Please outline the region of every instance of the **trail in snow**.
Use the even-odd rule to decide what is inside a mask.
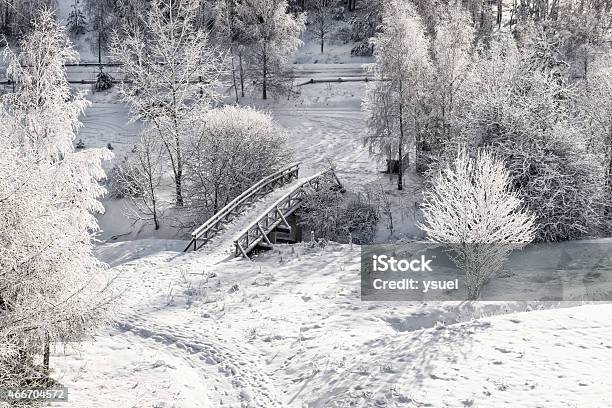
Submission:
[[[159,371],[161,367],[189,366],[198,379],[200,392],[211,405],[202,405],[202,399],[189,400],[190,390],[194,385],[192,381],[184,382],[179,375],[178,382],[164,385],[169,389],[175,388],[176,394],[171,401],[181,407],[224,406],[282,407],[281,400],[273,381],[261,368],[264,364],[257,349],[239,339],[232,339],[226,332],[207,330],[209,319],[190,308],[191,302],[210,288],[202,282],[209,279],[208,271],[214,270],[215,265],[234,258],[233,242],[239,235],[244,227],[254,221],[260,213],[298,185],[305,178],[299,178],[257,201],[231,222],[197,253],[179,253],[182,241],[147,240],[107,244],[97,247],[98,257],[115,265],[109,272],[124,293],[112,329],[102,332],[93,345],[85,346],[85,354],[95,356],[110,353],[111,344],[128,344],[136,349],[147,350],[163,362],[153,366],[137,359],[129,364],[147,371]],[[81,387],[74,397],[75,408],[87,400],[90,407],[105,407],[105,400],[86,397],[92,390],[85,380],[85,386]],[[128,379],[150,374],[129,371],[127,367],[109,367],[109,371],[118,371]],[[144,386],[134,395],[151,394],[145,401],[156,402],[153,384],[148,384],[148,390]],[[87,371],[86,367],[74,362],[63,372]],[[217,294],[216,304],[223,301],[223,294]]]
[[[281,246],[252,262],[239,259],[211,265],[203,254],[163,251],[117,265],[111,272],[120,272],[119,283],[127,289],[114,327],[91,345],[85,345],[81,357],[63,361],[54,358],[73,393],[69,407],[105,407],[101,384],[115,384],[126,397],[112,407],[331,407],[338,406],[391,407],[524,406],[592,408],[609,405],[605,399],[612,395],[607,358],[612,350],[610,305],[599,305],[490,317],[495,314],[527,310],[533,306],[524,302],[429,303],[411,302],[361,302],[359,295],[359,247],[331,244],[322,249],[303,245]],[[191,397],[195,394],[206,397],[206,403]],[[98,381],[98,377],[119,379],[108,382]],[[156,382],[163,388],[153,394]],[[123,244],[112,244],[119,250]]]
[[[247,343],[236,342],[220,333],[207,330],[208,319],[190,306],[190,299],[202,296],[199,287],[190,287],[188,282],[196,276],[202,279],[207,268],[203,258],[197,254],[188,254],[172,251],[163,251],[119,264],[109,271],[123,292],[113,326],[100,332],[94,342],[84,344],[81,351],[68,350],[68,359],[56,359],[60,369],[57,377],[72,389],[69,407],[147,407],[151,406],[200,407],[242,406],[263,407],[282,407],[273,382],[260,368],[262,364],[258,352]],[[115,251],[130,242],[113,244]],[[101,375],[105,378],[103,385],[99,381]]]

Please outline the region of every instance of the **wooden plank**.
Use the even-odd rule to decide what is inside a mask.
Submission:
[[[282,221],[282,222],[289,231],[291,231],[291,227],[289,223],[287,221],[285,217],[278,207],[277,205],[276,210],[279,216]]]
[[[258,228],[263,238],[266,242],[267,244],[272,245],[272,244],[267,236],[267,235],[264,231],[259,223],[257,223]]]
[[[238,241],[235,242],[235,243],[237,250],[239,250],[241,252],[242,256],[248,259],[250,259],[248,255],[242,247]]]

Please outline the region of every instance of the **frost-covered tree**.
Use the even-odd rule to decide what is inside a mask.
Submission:
[[[176,206],[183,206],[184,139],[190,134],[193,118],[217,99],[215,90],[223,65],[222,54],[215,50],[209,42],[207,33],[194,25],[198,3],[186,0],[154,0],[141,28],[125,26],[121,35],[116,35],[112,42],[111,51],[113,59],[122,63],[125,75],[131,82],[126,82],[121,85],[120,91],[123,97],[133,108],[133,118],[143,120],[156,132],[166,151],[172,170],[175,187]]]
[[[0,101],[0,230],[0,381],[4,387],[36,384],[31,366],[32,356],[43,355],[43,367],[49,367],[49,343],[77,341],[103,320],[108,304],[108,293],[102,280],[104,265],[92,254],[92,239],[98,228],[94,213],[104,211],[98,199],[105,191],[97,182],[104,176],[100,161],[110,155],[106,149],[74,150],[73,141],[80,126],[79,117],[88,105],[81,92],[71,92],[65,76],[64,63],[77,61],[78,57],[68,40],[65,32],[51,12],[43,11],[33,21],[33,31],[20,42],[20,51],[17,55],[8,49],[5,56],[9,62],[8,73],[16,83],[15,92],[3,95]]]
[[[112,32],[116,28],[120,28],[117,24],[117,18],[114,0],[84,0],[84,11],[88,18],[91,29],[96,33],[91,44],[98,56],[98,62],[101,64],[103,49],[107,44]]]
[[[237,11],[238,19],[241,25],[241,30],[246,33],[250,39],[248,46],[249,69],[253,74],[253,82],[261,86],[262,98],[267,99],[269,91],[281,92],[286,91],[289,78],[287,61],[289,57],[301,44],[300,35],[305,30],[304,17],[301,13],[296,16],[288,13],[287,0],[245,0],[238,3]]]
[[[573,69],[572,75],[588,78],[591,64],[596,58],[598,54],[607,53],[612,36],[612,4],[606,0],[566,0],[559,5],[558,18],[555,27],[563,45],[563,53],[566,59],[571,63]]]
[[[422,207],[424,222],[418,226],[426,233],[429,240],[449,246],[454,252],[453,259],[466,275],[466,283],[469,299],[477,299],[481,289],[501,267],[509,252],[532,241],[535,235],[535,216],[524,207],[524,202],[512,188],[512,180],[503,163],[486,151],[479,151],[474,159],[464,151],[460,151],[453,163],[439,172],[432,182],[430,189],[425,192]]]
[[[52,10],[56,8],[57,4],[57,0],[5,0],[0,2],[0,28],[5,35],[9,36],[18,37],[31,31],[33,27],[32,23],[35,16],[38,11],[43,9],[48,10]]]
[[[135,221],[143,221],[152,222],[155,230],[159,230],[162,214],[162,201],[160,195],[160,190],[163,173],[163,146],[154,132],[149,128],[143,132],[139,142],[128,156],[114,169],[110,176],[112,192],[116,195],[129,200],[128,217]]]
[[[324,51],[324,42],[332,32],[334,26],[333,22],[334,4],[334,0],[314,0],[312,11],[308,14],[308,18],[313,28],[314,32],[320,43],[320,50],[322,54]]]
[[[218,41],[229,49],[231,58],[232,79],[235,95],[236,102],[239,102],[238,87],[238,77],[240,82],[240,95],[244,98],[244,90],[245,74],[243,64],[243,56],[245,52],[245,46],[249,43],[251,39],[247,29],[240,23],[237,13],[238,0],[217,0],[215,7],[215,31],[218,37]]]
[[[573,89],[559,78],[557,65],[539,55],[537,42],[519,49],[511,36],[500,36],[482,56],[474,67],[476,79],[473,85],[475,90],[471,106],[464,116],[461,134],[469,145],[488,148],[505,162],[513,181],[523,198],[538,217],[537,240],[554,241],[578,238],[595,228],[601,220],[601,200],[603,189],[603,179],[598,158],[587,149],[588,139],[584,133],[582,124],[572,116]]]
[[[369,42],[381,29],[382,18],[385,0],[365,0],[361,2],[361,8],[360,12],[355,14],[349,21],[349,33],[347,40],[361,43],[351,50],[352,55],[359,55],[359,49],[363,49],[362,55],[372,55],[373,50],[372,46]],[[366,52],[366,48],[370,50],[369,54]]]
[[[376,63],[370,68],[370,74],[376,80],[367,84],[364,108],[368,115],[368,133],[364,140],[373,152],[397,159],[399,163],[398,191],[403,189],[403,175],[404,163],[409,154],[409,149],[413,148],[415,152],[415,162],[418,166],[423,121],[425,116],[422,110],[422,99],[426,93],[427,77],[432,69],[429,54],[429,42],[425,35],[424,27],[414,8],[409,3],[399,0],[393,0],[386,3],[383,19],[383,31],[374,38]]]
[[[434,114],[437,120],[437,137],[441,139],[442,143],[448,143],[455,132],[453,128],[457,125],[458,119],[468,103],[470,88],[469,78],[472,59],[473,45],[475,41],[475,32],[469,16],[459,4],[448,7],[448,11],[442,17],[435,29],[435,36],[432,44],[433,64],[435,72],[432,83],[434,106]]]
[[[74,0],[74,2],[71,6],[72,9],[68,17],[68,24],[70,31],[77,35],[84,34],[86,29],[86,21],[85,16],[81,8],[79,0]]]
[[[264,176],[270,174],[290,160],[291,154],[286,145],[286,133],[274,123],[270,115],[259,112],[255,109],[230,106],[211,110],[193,124],[196,131],[190,143],[190,159],[188,163],[188,177],[186,187],[186,196],[194,213],[195,223],[203,221]]]
[[[578,78],[585,79],[589,73],[590,65],[600,52],[606,52],[610,42],[612,30],[612,21],[611,4],[609,0],[579,0],[547,1],[532,1],[522,0],[518,2],[514,2],[511,13],[510,26],[514,33],[529,32],[531,27],[535,25],[546,33],[556,44],[562,56],[562,60],[570,66],[570,76],[573,81]]]
[[[606,184],[608,188],[612,188],[612,58],[608,53],[594,62],[588,76],[588,85],[585,92],[580,101],[580,105],[587,130],[589,139],[589,147],[592,152],[599,152],[602,156],[602,161],[605,173]]]

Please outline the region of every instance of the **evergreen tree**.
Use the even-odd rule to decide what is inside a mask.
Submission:
[[[74,2],[71,6],[72,9],[68,17],[68,26],[70,27],[70,31],[77,35],[84,34],[86,30],[86,20],[84,15],[81,9],[79,0],[74,0]]]

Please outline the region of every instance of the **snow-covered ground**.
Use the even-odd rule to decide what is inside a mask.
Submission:
[[[55,349],[51,361],[54,377],[69,388],[69,401],[56,406],[77,408],[292,407],[612,407],[612,369],[608,361],[612,355],[612,305],[606,304],[519,302],[365,302],[360,299],[360,247],[336,244],[280,246],[252,261],[233,258],[232,241],[253,216],[292,187],[287,186],[262,199],[197,253],[181,253],[188,242],[165,225],[159,233],[130,223],[122,201],[104,199],[107,213],[99,217],[102,243],[96,247],[96,255],[109,265],[108,273],[122,290],[113,326],[102,328],[90,342]],[[263,102],[248,97],[240,102],[267,110],[289,133],[289,142],[301,164],[300,177],[306,177],[333,163],[342,182],[351,190],[388,192],[395,228],[392,238],[383,219],[376,237],[380,241],[417,237],[416,223],[420,181],[409,173],[403,193],[395,190],[396,179],[380,172],[384,166],[372,159],[362,142],[367,120],[361,108],[365,82],[305,84],[297,97]],[[89,95],[92,104],[84,116],[79,136],[88,148],[112,145],[115,158],[104,166],[109,169],[131,150],[142,124],[129,122],[129,109],[113,91]],[[321,56],[316,41],[307,41],[294,58],[297,85],[309,79],[358,78],[365,76],[363,65],[372,59],[350,57],[350,45],[331,41]],[[87,37],[75,41],[84,61],[96,59]],[[76,67],[73,75],[92,75],[96,72]],[[69,2],[61,1],[61,16],[67,16]]]
[[[600,407],[612,404],[609,359],[612,354],[612,306],[607,304],[587,305],[536,311],[532,309],[563,305],[482,302],[476,303],[361,302],[359,290],[360,247],[334,244],[314,249],[305,244],[282,246],[252,262],[237,259],[215,263],[206,253],[177,253],[180,243],[158,239],[100,245],[99,256],[114,265],[109,271],[125,290],[115,324],[78,349],[57,350],[52,360],[58,379],[71,389],[69,407],[371,407],[450,407],[471,406],[494,407]]]
[[[598,407],[611,405],[612,386],[607,375],[612,373],[607,360],[612,353],[612,306],[605,304],[589,305],[512,302],[447,303],[391,302],[362,302],[360,298],[360,248],[335,244],[311,249],[307,244],[281,246],[251,262],[232,258],[232,240],[250,216],[282,194],[284,189],[262,200],[198,253],[182,253],[186,240],[155,239],[155,234],[132,233],[119,205],[106,202],[108,213],[100,218],[104,239],[129,233],[96,247],[99,258],[110,265],[109,273],[124,291],[113,326],[101,329],[94,339],[78,347],[58,348],[51,359],[55,377],[70,389],[70,402],[60,406],[75,407],[442,407]],[[406,211],[419,196],[417,177],[408,176],[408,188],[402,193],[394,191],[395,180],[381,173],[382,167],[371,159],[360,141],[365,131],[365,117],[360,107],[364,83],[304,85],[297,99],[257,103],[288,129],[297,160],[303,161],[300,176],[305,177],[333,163],[342,181],[351,189],[381,188],[390,194],[396,217],[395,239],[414,234],[415,212]],[[112,92],[92,95],[93,106],[88,110],[80,136],[89,147],[112,144],[118,161],[136,141],[140,124],[128,122],[128,109]],[[389,238],[383,224],[379,233],[381,239]]]

